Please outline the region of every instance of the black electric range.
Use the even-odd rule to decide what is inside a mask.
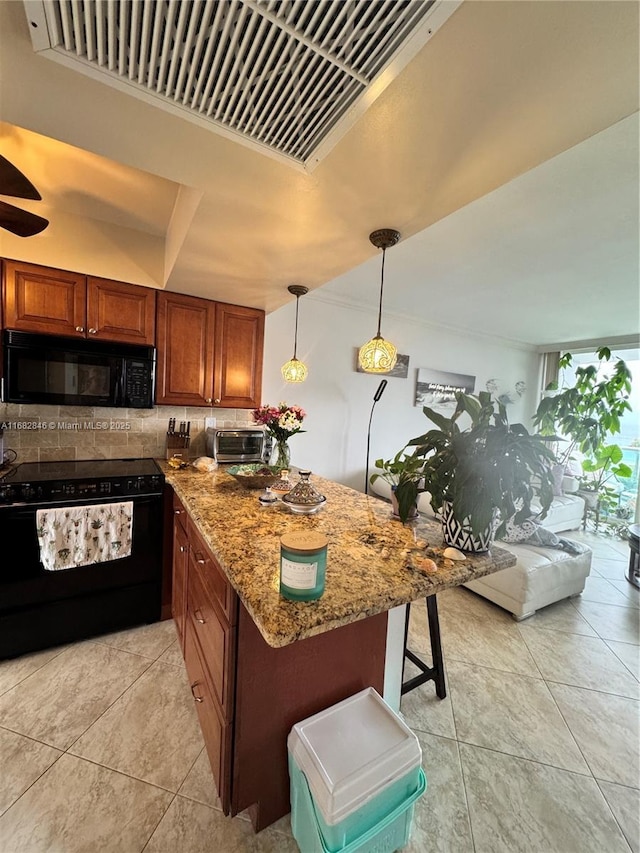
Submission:
[[[110,499],[158,494],[162,492],[164,476],[156,462],[151,458],[112,459],[65,461],[31,462],[18,464],[0,479],[0,505],[7,505],[75,501],[82,499]]]
[[[0,659],[158,620],[161,616],[163,552],[163,496],[164,474],[152,458],[135,459],[64,461],[23,463],[8,471],[0,480],[0,540],[14,546],[0,561]],[[118,558],[62,570],[46,570],[41,561],[38,534],[38,511],[115,502],[131,501],[133,512],[131,551]]]

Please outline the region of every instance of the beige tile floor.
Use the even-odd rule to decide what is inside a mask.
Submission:
[[[594,550],[592,573],[582,597],[558,603],[519,624],[498,607],[462,588],[439,595],[448,698],[439,701],[430,683],[404,696],[401,711],[420,739],[429,788],[416,807],[408,853],[552,853],[640,853],[639,726],[640,696],[639,595],[623,577],[629,553],[625,543],[574,533],[590,542]],[[163,622],[0,663],[0,853],[243,853],[296,853],[288,817],[255,836],[246,814],[230,820],[220,812],[172,622]],[[412,607],[411,646],[427,656],[426,610],[422,601]]]

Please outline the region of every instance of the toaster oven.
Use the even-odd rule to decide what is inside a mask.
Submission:
[[[272,448],[271,437],[260,426],[243,428],[208,428],[206,432],[206,451],[208,456],[212,457],[219,463],[232,463],[268,462]]]

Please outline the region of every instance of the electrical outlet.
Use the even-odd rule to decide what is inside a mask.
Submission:
[[[205,430],[210,428],[212,429],[216,427],[216,418],[214,417],[205,417]]]

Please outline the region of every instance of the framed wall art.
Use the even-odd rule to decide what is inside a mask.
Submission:
[[[427,406],[444,414],[451,414],[455,409],[455,394],[461,391],[468,394],[473,393],[475,386],[476,376],[467,375],[435,370],[427,368],[419,368],[417,374],[416,388],[414,406]]]

